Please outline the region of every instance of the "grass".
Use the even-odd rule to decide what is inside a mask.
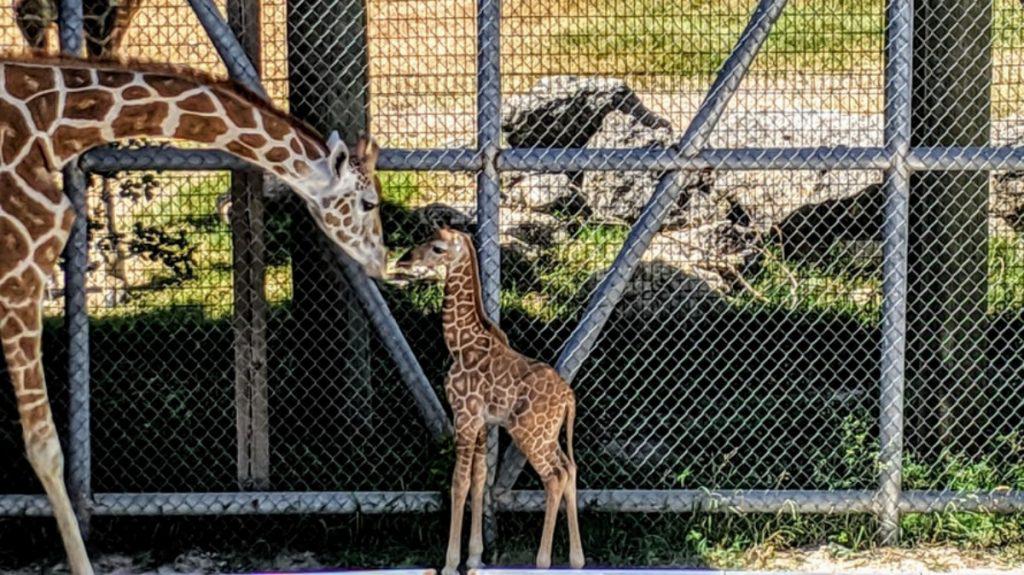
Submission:
[[[713,74],[725,60],[747,22],[754,3],[734,0],[612,0],[603,2],[576,2],[570,8],[575,14],[546,48],[552,55],[569,53],[581,57],[571,64],[579,74],[579,67],[610,75],[632,75],[640,71],[642,75],[703,76]],[[788,3],[754,68],[756,72],[784,72],[797,69],[819,73],[835,73],[869,69],[880,70],[884,45],[884,2],[880,0],[800,0]]]

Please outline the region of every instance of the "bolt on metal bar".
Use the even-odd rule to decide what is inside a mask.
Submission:
[[[259,74],[249,58],[241,44],[211,0],[188,0],[190,5],[225,65],[231,78],[266,99],[266,93],[262,86]]]
[[[671,171],[662,176],[636,223],[631,229],[620,251],[593,294],[581,320],[568,339],[555,367],[568,382],[572,380],[596,343],[604,326],[621,297],[626,285],[665,217],[674,205],[683,187],[678,184],[678,172]],[[703,147],[730,100],[739,87],[749,68],[786,4],[786,0],[760,0],[731,54],[723,64],[705,98],[678,145],[684,157],[692,157]],[[501,471],[497,484],[499,489],[511,489],[522,469],[525,459],[521,452],[513,445],[506,449]]]
[[[86,275],[88,264],[87,179],[77,162],[73,162],[63,169],[63,191],[70,201],[75,215],[65,250],[65,322],[68,348],[67,371],[69,398],[69,435],[67,445],[67,488],[84,538],[88,538],[91,514],[91,443],[89,325],[86,291]],[[66,55],[81,56],[84,45],[84,24],[82,0],[61,0],[59,4],[59,18],[58,25],[61,50]]]
[[[910,153],[913,16],[911,0],[890,0],[888,5],[887,38],[885,129],[884,136],[886,149],[893,166],[885,172],[884,186],[885,202],[883,228],[882,340],[881,345],[879,429],[880,453],[878,507],[880,544],[897,545],[900,535],[900,507],[902,484],[902,465],[904,409],[907,276],[910,173],[907,159]]]

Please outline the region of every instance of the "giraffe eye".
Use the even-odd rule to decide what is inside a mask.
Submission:
[[[369,200],[361,200],[361,204],[364,211],[367,212],[373,211],[378,205],[377,203]]]
[[[439,254],[444,254],[446,250],[442,247],[437,245],[433,245],[432,247],[432,251],[436,254],[441,255]]]

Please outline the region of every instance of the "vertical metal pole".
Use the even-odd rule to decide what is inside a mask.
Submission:
[[[884,243],[882,327],[879,417],[880,463],[878,510],[880,525],[879,541],[886,546],[898,543],[900,535],[899,506],[901,496],[905,369],[907,277],[910,171],[907,162],[910,147],[913,31],[912,0],[890,0],[888,5],[885,128],[885,146],[893,165],[885,174],[885,204],[883,230]]]
[[[501,102],[500,52],[501,0],[478,0],[477,33],[477,144],[484,165],[477,177],[477,239],[484,309],[494,323],[500,322],[500,242],[499,238],[500,206],[500,187],[496,163],[500,142]],[[487,439],[487,482],[485,488],[484,535],[485,544],[493,557],[497,526],[492,496],[499,455],[498,429],[492,426]]]
[[[76,215],[65,251],[65,322],[68,340],[68,360],[67,369],[69,396],[69,433],[67,445],[67,486],[84,538],[88,538],[91,509],[91,443],[89,331],[86,293],[87,247],[87,178],[75,160],[62,171],[64,192],[71,202]],[[62,53],[73,56],[80,56],[83,49],[83,9],[81,0],[61,0],[59,7],[59,36]]]

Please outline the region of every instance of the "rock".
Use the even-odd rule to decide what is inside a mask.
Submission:
[[[560,173],[538,173],[520,174],[502,174],[502,186],[503,198],[506,205],[514,209],[521,209],[532,210],[544,213],[550,213],[565,205],[572,205],[580,193],[579,186],[571,183],[568,175]]]
[[[638,218],[645,204],[653,193],[663,173],[647,171],[590,171],[583,176],[582,195],[594,218],[604,222],[634,223]],[[606,116],[600,130],[591,138],[585,147],[594,148],[652,149],[671,147],[677,139],[669,126],[651,128],[622,113],[613,112]],[[663,226],[676,226],[686,217],[683,209],[695,191],[707,191],[712,181],[712,173],[681,173],[680,177],[684,187],[676,206],[667,216]]]
[[[614,110],[627,114],[643,125],[657,130],[671,127],[668,121],[646,108],[632,89],[621,80],[613,78],[580,76],[550,76],[541,79],[528,93],[510,97],[503,112],[502,129],[510,147],[583,147],[600,128],[605,117]]]

